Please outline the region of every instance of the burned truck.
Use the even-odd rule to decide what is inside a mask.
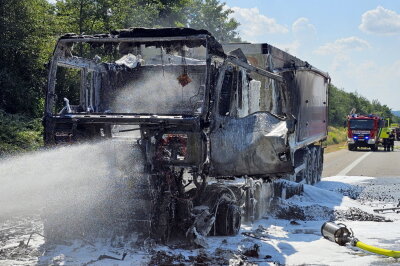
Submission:
[[[234,235],[238,233],[242,220],[251,221],[260,217],[267,208],[269,199],[274,196],[275,180],[284,179],[299,183],[314,184],[320,180],[323,162],[323,143],[327,135],[327,86],[330,80],[329,76],[306,62],[268,44],[239,43],[221,45],[208,31],[185,28],[162,28],[158,29],[133,28],[100,35],[84,35],[66,34],[58,40],[50,66],[44,118],[45,132],[44,136],[46,145],[54,145],[116,139],[125,133],[124,138],[128,147],[139,147],[143,158],[144,176],[149,185],[150,212],[136,220],[147,221],[152,237],[166,241],[177,228],[193,239],[208,235]]]

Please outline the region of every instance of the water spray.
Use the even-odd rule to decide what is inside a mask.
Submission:
[[[389,250],[380,248],[365,244],[354,237],[353,231],[345,225],[340,223],[336,224],[333,222],[325,222],[321,228],[321,233],[323,237],[342,246],[348,244],[373,253],[387,256],[389,257],[400,258],[400,251]]]

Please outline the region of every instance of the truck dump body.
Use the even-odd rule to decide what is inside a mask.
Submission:
[[[46,144],[53,145],[93,140],[115,139],[127,132],[137,132],[130,136],[124,136],[131,144],[134,140],[142,152],[146,177],[149,181],[153,205],[149,219],[153,233],[164,239],[168,237],[173,227],[181,227],[193,233],[197,232],[230,235],[238,233],[242,213],[248,219],[261,216],[256,210],[266,207],[254,198],[266,189],[269,195],[275,195],[270,190],[275,186],[265,182],[281,178],[312,184],[319,181],[322,170],[323,149],[321,144],[327,134],[327,88],[329,76],[304,62],[268,44],[232,44],[221,46],[208,31],[182,28],[148,29],[133,28],[105,34],[82,36],[71,34],[61,37],[57,44],[50,67],[44,120]],[[223,180],[244,178],[246,191],[228,183],[207,185],[209,177]],[[244,212],[238,206],[246,206]]]
[[[226,171],[217,171],[221,174],[228,174],[229,170],[231,175],[256,174],[273,174],[292,173],[296,165],[294,161],[294,156],[297,150],[308,145],[325,139],[327,135],[327,87],[329,80],[329,76],[295,57],[268,44],[225,44],[224,49],[228,52],[241,49],[249,62],[258,67],[266,69],[274,73],[279,73],[284,81],[278,82],[273,79],[256,76],[253,80],[253,84],[259,78],[260,83],[257,88],[249,86],[249,95],[241,96],[248,99],[252,107],[247,118],[238,118],[226,119],[228,130],[223,126],[211,135],[212,143],[217,148],[212,157],[217,169],[226,168]],[[246,169],[247,173],[236,169]]]
[[[293,116],[295,120],[296,130],[294,140],[295,146],[300,145],[304,142],[309,143],[325,138],[327,134],[327,106],[328,102],[327,95],[327,86],[330,80],[328,74],[316,69],[307,62],[301,60],[269,44],[246,44],[228,44],[224,45],[224,49],[228,52],[237,49],[241,49],[251,64],[282,75],[284,82],[280,88],[278,85],[266,87],[264,97],[266,98],[265,103],[267,111],[279,115]]]

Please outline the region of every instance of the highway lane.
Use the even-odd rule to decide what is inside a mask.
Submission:
[[[368,149],[356,151],[348,151],[346,148],[338,151],[325,154],[324,159],[324,169],[322,175],[323,177],[343,175],[350,176],[360,176],[383,177],[400,177],[400,142],[396,142],[394,145],[398,147],[392,152],[385,152],[381,147],[379,151],[373,152]]]

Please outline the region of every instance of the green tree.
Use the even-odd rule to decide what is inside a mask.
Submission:
[[[229,15],[235,12],[231,9],[226,8],[225,4],[217,0],[194,0],[189,12],[188,17],[188,26],[193,28],[200,29],[205,29],[211,32],[214,36],[218,40],[222,42],[234,42],[241,41],[237,30],[239,23],[234,19],[229,17]]]
[[[107,15],[102,14],[108,10],[103,10],[106,6],[101,3],[105,1],[81,0],[63,0],[61,1],[57,1],[56,6],[56,10],[58,25],[59,26],[58,30],[60,34],[62,33],[71,32],[79,34],[89,34],[96,33],[104,31],[104,24],[108,22],[102,21],[109,19],[104,19]]]
[[[118,5],[113,5],[112,10],[113,29],[120,29],[134,27],[154,27],[157,23],[158,18],[159,14],[160,4],[156,2],[151,1],[131,0],[119,0]]]
[[[53,6],[49,4],[46,0],[0,0],[0,107],[7,112],[12,113],[22,112],[34,116],[40,116],[42,111],[43,99],[43,90],[46,79],[46,70],[45,65],[48,61],[50,55],[54,45],[54,41],[53,32],[51,26],[54,21]]]
[[[159,27],[182,27],[186,25],[189,7],[193,5],[193,0],[143,0],[139,1],[139,5],[144,4],[151,4],[157,7],[158,13],[155,20],[154,26]]]

